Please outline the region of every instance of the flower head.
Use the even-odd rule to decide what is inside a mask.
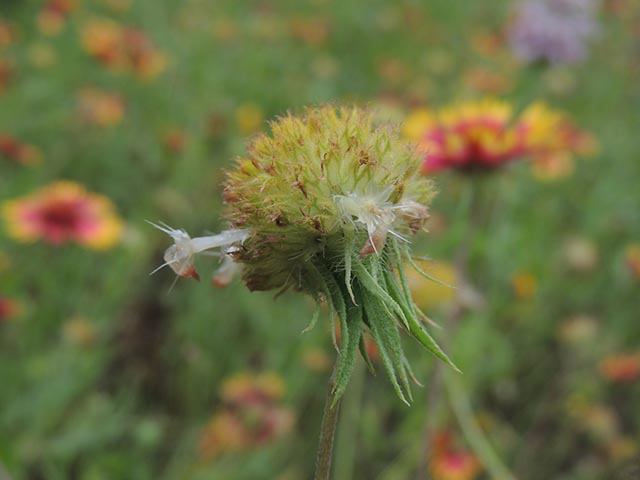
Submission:
[[[82,44],[86,52],[108,68],[119,71],[131,71],[144,78],[153,78],[162,72],[166,66],[166,57],[142,31],[130,27],[126,27],[108,19],[96,19],[85,24],[82,31]]]
[[[241,268],[243,280],[250,290],[296,290],[308,293],[319,302],[326,302],[339,318],[341,334],[339,362],[334,393],[337,400],[346,387],[366,327],[371,333],[396,392],[403,400],[410,399],[409,378],[413,378],[401,348],[398,326],[402,327],[440,359],[450,363],[420,322],[404,273],[403,263],[410,260],[409,241],[424,225],[428,217],[427,206],[434,194],[432,182],[420,174],[420,158],[414,148],[404,142],[390,126],[376,126],[372,113],[356,108],[325,107],[307,109],[303,117],[287,115],[271,123],[271,133],[259,134],[252,139],[247,152],[227,174],[224,193],[230,229],[212,237],[190,238],[184,231],[162,228],[176,243],[165,253],[165,260],[179,275],[190,276],[193,254],[217,247]]]
[[[200,438],[200,454],[206,460],[221,454],[251,449],[273,441],[287,433],[292,427],[294,418],[292,412],[279,404],[284,392],[284,383],[280,377],[271,373],[256,374],[240,373],[225,380],[222,387],[223,408],[212,417]]]
[[[0,296],[0,322],[13,319],[20,313],[21,309],[21,305],[17,301],[7,297]]]
[[[104,196],[88,192],[82,185],[66,181],[58,181],[30,195],[5,202],[2,209],[10,236],[22,242],[32,242],[40,239],[53,244],[75,242],[92,249],[106,249],[111,247],[119,240],[122,229],[122,222],[116,214],[112,202]]]
[[[40,150],[35,146],[21,142],[12,136],[0,133],[0,158],[4,158],[22,165],[32,165],[38,163],[41,159],[42,156]]]
[[[430,462],[430,470],[434,480],[473,480],[481,473],[481,467],[479,461],[472,453],[462,450],[454,449],[452,445],[452,438],[451,433],[446,431],[437,433],[433,441],[433,455]]]
[[[599,368],[602,375],[609,380],[616,382],[628,382],[640,379],[640,352],[633,352],[635,353],[609,355],[600,362]]]
[[[514,54],[523,61],[530,62],[541,60],[553,63],[575,63],[583,60],[587,54],[587,43],[598,31],[595,14],[597,4],[595,0],[525,0],[518,3],[512,23],[508,31],[509,41]]]
[[[79,94],[79,111],[83,119],[92,124],[104,127],[114,126],[121,122],[124,115],[124,100],[119,94],[92,88],[88,88],[82,90]]]
[[[463,103],[433,111],[419,110],[409,116],[404,127],[405,135],[418,143],[420,150],[425,156],[423,167],[424,172],[433,172],[449,168],[468,171],[473,170],[488,170],[522,157],[537,158],[559,153],[587,153],[588,145],[594,143],[587,134],[575,128],[564,115],[551,109],[542,103],[535,103],[526,108],[519,116],[515,116],[510,104],[494,99],[486,99],[482,101]]]

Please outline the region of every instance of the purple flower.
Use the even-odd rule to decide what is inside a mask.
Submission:
[[[554,63],[576,63],[583,60],[587,54],[587,43],[598,31],[598,25],[595,18],[597,4],[597,0],[523,0],[517,5],[513,21],[508,32],[510,45],[515,55],[523,61],[529,62],[544,60]]]

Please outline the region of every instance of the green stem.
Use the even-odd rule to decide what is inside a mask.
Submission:
[[[457,420],[467,441],[478,456],[493,480],[514,480],[515,478],[506,466],[501,461],[474,418],[470,401],[456,373],[448,369],[444,369],[443,374],[444,383],[449,400]]]
[[[325,403],[316,462],[316,468],[314,478],[316,480],[330,480],[333,449],[334,440],[338,417],[338,413],[340,405],[340,400],[334,400],[334,394],[335,380],[338,362],[336,360],[333,371],[329,381]]]
[[[339,430],[337,441],[338,449],[338,453],[335,465],[335,478],[342,479],[349,479],[354,478],[354,472],[356,453],[359,422],[366,371],[363,364],[359,363],[355,366],[349,388],[349,392],[345,399],[343,407],[343,419]]]

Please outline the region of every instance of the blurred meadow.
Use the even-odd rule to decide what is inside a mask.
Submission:
[[[267,131],[270,118],[321,103],[369,105],[381,123],[403,125],[407,137],[420,113],[465,101],[498,98],[518,113],[539,100],[562,112],[583,135],[578,154],[515,161],[484,173],[433,171],[438,188],[426,234],[417,236],[413,250],[433,276],[458,286],[454,289],[411,276],[415,301],[440,326],[436,335],[463,373],[451,384],[445,367],[408,338],[403,342],[419,382],[410,408],[397,399],[383,371],[372,377],[360,360],[343,399],[334,455],[334,479],[495,479],[491,458],[511,472],[502,478],[587,480],[640,478],[640,142],[640,1],[604,0],[593,7],[584,51],[546,58],[519,51],[513,28],[534,18],[518,17],[518,3],[501,0],[310,1],[0,0],[0,475],[0,479],[304,479],[312,476],[325,391],[335,354],[326,310],[313,330],[302,335],[315,310],[311,300],[295,293],[249,292],[238,279],[224,288],[212,287],[208,273],[197,283],[157,268],[171,239],[145,221],[162,222],[198,235],[221,230],[223,174],[258,131]],[[81,207],[87,219],[72,238],[52,228],[36,231],[21,221],[56,198]],[[47,210],[50,222],[66,222],[69,212],[59,207]],[[578,41],[567,22],[549,20],[549,26]],[[199,271],[214,272],[216,258],[199,258]]]

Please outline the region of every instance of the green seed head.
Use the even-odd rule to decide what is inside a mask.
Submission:
[[[434,193],[432,182],[419,174],[421,160],[412,148],[404,143],[393,129],[386,126],[375,126],[371,112],[355,108],[326,107],[307,109],[303,117],[284,116],[271,124],[271,134],[262,134],[252,141],[245,156],[237,160],[237,167],[228,173],[225,188],[226,214],[234,228],[249,229],[252,233],[234,258],[244,265],[243,277],[251,290],[266,290],[291,287],[315,294],[319,287],[306,273],[309,263],[323,262],[332,272],[344,268],[344,253],[366,255],[381,253],[387,237],[395,235],[408,238],[421,228],[428,217],[426,207]]]
[[[225,189],[226,216],[232,227],[216,236],[191,238],[185,231],[159,226],[176,241],[165,253],[166,263],[180,276],[198,278],[192,256],[204,250],[221,248],[224,261],[213,283],[227,284],[233,271],[240,270],[249,290],[293,289],[309,293],[319,302],[326,302],[340,321],[341,337],[334,392],[336,401],[345,390],[359,350],[369,365],[362,334],[367,329],[377,344],[382,362],[399,397],[406,402],[411,399],[409,379],[414,379],[401,347],[400,330],[406,331],[436,356],[453,366],[426,330],[411,296],[403,269],[406,263],[414,264],[409,252],[410,240],[424,225],[428,217],[427,206],[434,194],[432,182],[420,174],[421,158],[410,145],[405,144],[393,128],[376,124],[371,113],[362,109],[325,107],[307,109],[303,117],[289,115],[272,122],[270,134],[262,134],[253,139],[246,153],[227,174]]]

